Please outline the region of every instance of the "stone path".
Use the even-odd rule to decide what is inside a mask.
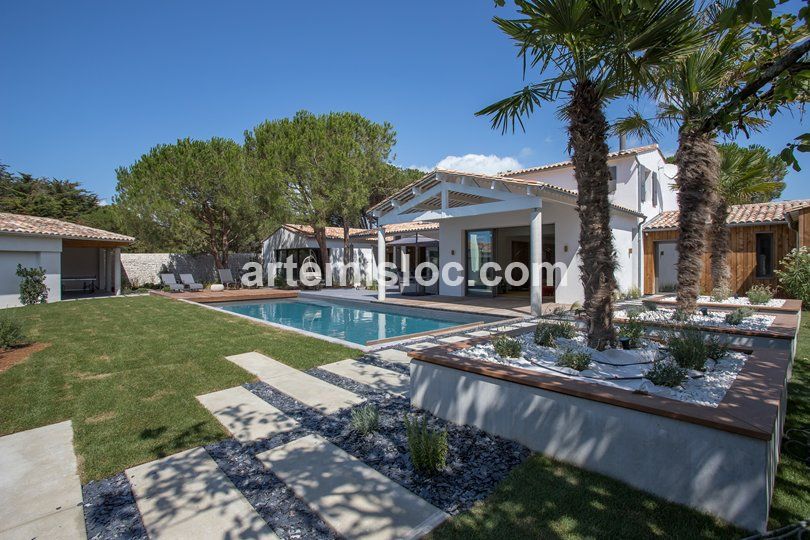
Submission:
[[[405,345],[405,348],[415,351],[423,350],[429,348],[436,346],[434,343],[425,341],[427,342],[422,342],[411,344]]]
[[[405,366],[409,365],[411,359],[406,352],[395,349],[387,349],[373,352],[372,355],[384,361],[396,364],[405,365]]]
[[[339,534],[348,539],[376,540],[400,538],[404,539],[419,538],[447,518],[446,514],[341,449],[317,435],[309,435],[272,449],[256,456],[262,463],[291,487],[298,497],[302,499],[327,523]]]
[[[456,335],[438,339],[439,342],[443,343],[452,344],[461,342],[466,341],[469,339],[467,336],[462,336]]]
[[[409,377],[397,372],[353,359],[348,359],[337,362],[320,366],[319,369],[341,376],[389,393],[401,396],[407,396],[410,386]]]
[[[331,384],[256,352],[252,352],[227,357],[227,359],[259,377],[264,382],[306,405],[326,415],[333,414],[344,408],[350,407],[363,402],[363,398],[354,393]]]
[[[0,437],[0,524],[0,539],[9,540],[40,538],[79,539],[86,538],[82,501],[81,483],[77,472],[77,463],[73,448],[72,422],[67,421]]]
[[[240,386],[196,397],[238,441],[247,442],[271,437],[277,434],[286,432],[298,427],[299,423],[246,389]]]
[[[277,540],[276,535],[203,448],[196,448],[125,470],[137,504],[150,539],[209,538],[244,538]]]

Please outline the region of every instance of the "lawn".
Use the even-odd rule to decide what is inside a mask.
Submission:
[[[536,454],[511,473],[490,498],[444,524],[431,535],[432,540],[457,539],[461,540],[488,539],[555,538],[578,539],[603,537],[614,538],[740,538],[743,533],[712,518],[636,490],[618,481],[540,456]],[[778,471],[769,524],[771,530],[810,517],[810,470],[801,460],[808,452],[806,447],[793,456],[784,449]],[[786,429],[810,427],[810,312],[804,312],[797,354],[789,390]]]
[[[173,300],[151,296],[54,303],[7,310],[2,314],[22,320],[31,339],[51,345],[0,375],[0,435],[72,419],[82,482],[102,478],[143,462],[226,437],[225,429],[194,399],[197,395],[238,385],[255,379],[252,375],[226,360],[224,356],[255,350],[302,370],[358,355],[355,350]]]

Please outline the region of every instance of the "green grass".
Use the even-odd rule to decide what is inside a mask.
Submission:
[[[227,433],[208,411],[197,402],[194,396],[250,382],[255,377],[226,360],[224,356],[256,350],[301,370],[358,355],[355,350],[173,300],[150,296],[55,303],[7,310],[6,314],[22,320],[31,339],[52,345],[0,375],[0,436],[72,418],[81,476],[84,482],[109,476],[124,468],[226,437]]]
[[[794,453],[791,446],[791,451],[783,451],[778,469],[769,522],[769,528],[774,528],[810,518],[810,468],[801,461],[801,457],[807,458],[809,450],[805,445],[803,456],[800,452]],[[788,387],[788,400],[785,430],[798,429],[810,430],[810,311],[803,311],[802,321],[791,381]]]
[[[564,538],[568,539],[603,538],[741,538],[743,532],[708,516],[639,491],[621,482],[535,454],[509,475],[492,496],[444,524],[429,537],[433,540],[444,540]],[[783,452],[777,475],[769,525],[773,529],[810,517],[810,469],[798,459]],[[810,312],[804,312],[802,326],[789,394],[786,429],[810,427]]]

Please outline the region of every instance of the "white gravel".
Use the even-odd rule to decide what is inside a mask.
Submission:
[[[727,298],[721,302],[716,302],[709,296],[700,296],[697,302],[704,303],[725,304],[735,306],[766,307],[782,307],[785,303],[785,299],[772,299],[767,302],[768,303],[752,305],[747,297],[731,297]]]
[[[751,330],[767,330],[775,320],[775,316],[771,315],[756,313],[744,319],[740,325],[732,325],[725,322],[725,316],[731,312],[717,311],[708,311],[706,316],[699,312],[691,316],[687,322],[695,325],[711,327],[736,329]],[[640,313],[639,319],[643,321],[674,323],[680,323],[681,321],[672,320],[676,309],[668,308],[660,308],[655,311],[644,311]],[[626,310],[619,310],[614,313],[614,317],[626,319],[627,315]]]
[[[572,340],[557,338],[557,349],[535,345],[532,332],[517,336],[523,347],[520,358],[505,358],[498,355],[490,342],[480,344],[452,353],[458,356],[471,359],[588,381],[633,391],[643,388],[648,393],[699,405],[715,407],[720,403],[747,359],[743,353],[730,352],[717,362],[707,361],[707,372],[691,372],[689,378],[681,387],[671,388],[655,385],[643,377],[652,366],[652,362],[658,353],[659,346],[653,342],[645,342],[643,348],[631,350],[611,349],[599,351],[586,347],[584,336],[578,336]],[[581,372],[556,365],[557,356],[567,348],[590,352],[592,361],[588,368]]]

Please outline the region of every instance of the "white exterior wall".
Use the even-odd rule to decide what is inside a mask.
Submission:
[[[61,300],[61,259],[62,243],[61,239],[11,235],[0,235],[0,308],[19,306],[19,286],[20,278],[16,276],[17,265],[21,264],[25,267],[43,267],[46,271],[45,283],[49,290],[48,295],[48,302],[55,302]]]
[[[320,249],[315,238],[292,232],[281,227],[264,241],[262,247],[262,258],[265,268],[265,272],[269,272],[269,264],[283,261],[276,261],[276,249],[290,249],[303,248]],[[354,247],[353,260],[359,263],[361,271],[361,279],[364,284],[370,275],[369,281],[376,278],[376,259],[372,243],[352,240]],[[332,267],[332,278],[335,285],[339,284],[339,278],[344,266],[343,261],[344,244],[342,240],[327,239],[327,247],[330,251],[330,263]],[[270,276],[271,283],[274,276]]]

